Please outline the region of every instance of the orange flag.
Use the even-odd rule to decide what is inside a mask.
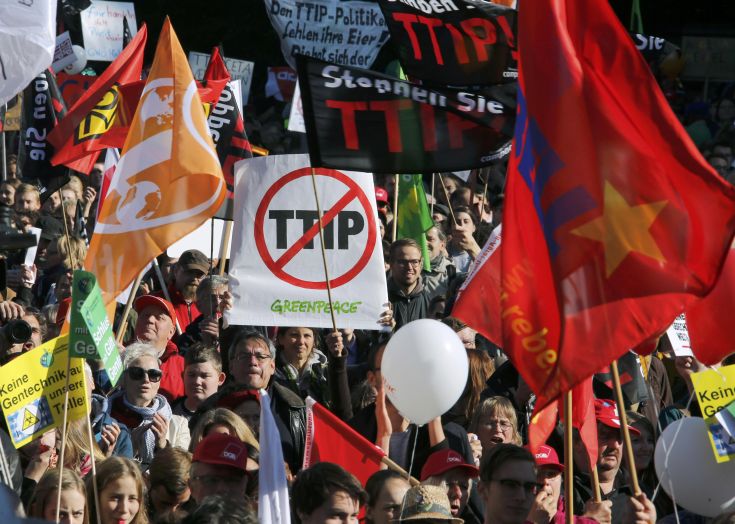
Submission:
[[[85,263],[85,269],[95,273],[108,305],[126,288],[149,262],[176,241],[201,225],[217,211],[225,198],[226,188],[219,161],[209,133],[200,97],[184,52],[167,17],[161,32],[153,64],[106,198],[101,209]]]

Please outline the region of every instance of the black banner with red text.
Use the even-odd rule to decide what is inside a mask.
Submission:
[[[320,60],[299,56],[297,62],[307,136],[312,165],[316,166],[372,172],[397,173],[432,172],[470,169],[489,165],[508,154],[514,126],[516,84],[486,87],[479,91],[431,89],[370,71],[327,63]]]
[[[467,86],[499,84],[517,80],[517,61],[515,43],[516,21],[516,10],[507,7],[479,0],[378,0],[405,73],[412,79],[435,85]]]

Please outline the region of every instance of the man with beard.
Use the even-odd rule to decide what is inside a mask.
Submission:
[[[134,308],[138,315],[135,327],[135,336],[138,342],[146,342],[156,349],[163,374],[160,386],[160,393],[165,396],[170,403],[185,395],[182,375],[185,367],[184,359],[178,352],[178,348],[171,339],[175,333],[175,314],[173,305],[163,298],[152,295],[142,295],[135,300]]]
[[[452,517],[463,519],[465,524],[481,524],[482,516],[478,515],[468,504],[473,485],[473,480],[479,476],[479,469],[474,465],[467,463],[460,454],[450,449],[443,449],[430,455],[421,471],[420,480],[424,484],[446,487]]]
[[[428,317],[429,305],[429,295],[424,285],[421,273],[422,263],[421,248],[414,239],[403,238],[391,244],[389,261],[390,265],[389,277],[387,281],[388,297],[393,309],[393,317],[396,323],[395,330],[412,321]]]
[[[427,231],[426,236],[430,257],[430,265],[431,269],[428,271],[424,270],[424,284],[429,296],[430,300],[439,295],[446,295],[448,291],[450,282],[456,274],[456,268],[452,261],[445,255],[446,241],[446,236],[442,230],[436,226]]]
[[[194,249],[183,252],[173,270],[174,279],[167,289],[176,314],[176,319],[182,334],[192,321],[202,314],[196,304],[196,292],[202,278],[208,273],[210,266],[209,259],[200,251]],[[161,297],[165,297],[163,291],[158,291],[152,294]]]
[[[611,501],[612,524],[656,522],[656,512],[653,505],[644,494],[633,497],[632,488],[626,484],[626,474],[621,469],[623,454],[623,440],[621,432],[621,424],[615,403],[609,400],[595,399],[595,413],[597,422],[598,450],[597,467],[602,501]],[[579,470],[574,477],[574,506],[575,514],[584,513],[583,504],[593,498],[592,483],[589,472],[587,453],[579,435],[575,432],[573,452],[575,470]],[[639,435],[640,431],[628,425],[629,432]],[[601,521],[598,515],[592,515],[599,521]]]

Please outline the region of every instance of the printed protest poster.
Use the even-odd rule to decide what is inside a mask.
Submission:
[[[101,360],[113,386],[116,385],[122,373],[122,363],[115,338],[105,308],[100,288],[93,273],[81,270],[75,270],[73,280],[71,313],[70,344],[71,356],[84,358]]]
[[[675,319],[673,323],[666,332],[672,346],[674,354],[677,356],[694,356],[691,347],[689,334],[685,315],[683,312]]]
[[[331,327],[330,307],[320,244],[318,217],[308,155],[279,155],[242,160],[236,164],[235,212],[230,274],[234,305],[229,315],[230,324]],[[380,329],[377,321],[388,300],[373,183],[371,174],[314,168],[317,190],[323,215],[324,243],[332,297],[332,310],[339,328]]]
[[[61,425],[63,420],[64,402],[64,393],[67,376],[68,335],[51,340],[16,358],[0,368],[0,402],[13,444],[18,448],[39,437],[44,433]],[[71,358],[69,377],[68,421],[74,420],[84,417],[88,414],[83,360],[79,358]]]
[[[91,6],[80,13],[85,52],[88,60],[105,61],[112,62],[123,49],[123,20],[127,19],[132,34],[138,33],[134,6],[133,2],[123,2],[100,0],[93,0]]]
[[[51,66],[53,70],[57,73],[62,70],[68,65],[76,61],[77,58],[74,52],[71,39],[68,31],[65,31],[57,36],[54,52],[53,62]]]
[[[389,38],[389,32],[379,6],[375,2],[357,0],[348,2],[337,0],[265,0],[266,10],[272,24],[281,41],[282,52],[286,61],[292,68],[296,68],[295,56],[301,54],[337,64],[368,68],[372,65],[381,48]]]
[[[716,415],[735,400],[735,364],[715,369],[710,369],[700,372],[691,374],[692,383],[694,387],[697,400],[708,428],[709,436],[715,457],[718,463],[735,460],[735,437],[728,432]]]

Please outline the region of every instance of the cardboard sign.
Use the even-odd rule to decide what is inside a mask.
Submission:
[[[463,86],[496,84],[516,81],[518,76],[515,44],[516,22],[516,10],[479,0],[468,0],[401,2],[393,0],[379,0],[380,5],[391,33],[391,41],[395,44],[402,67],[410,78],[418,79],[429,84]]]
[[[390,37],[385,21],[378,5],[374,2],[357,0],[348,2],[337,0],[265,0],[266,11],[275,30],[281,40],[282,53],[286,61],[292,68],[296,68],[295,55],[302,54],[337,64],[368,68],[372,65],[381,48]]]
[[[443,89],[431,89],[370,71],[332,64],[299,55],[299,78],[311,160],[314,165],[371,172],[399,173],[443,172],[475,168],[491,164],[509,153],[515,118],[515,84],[485,88],[480,92]]]
[[[735,460],[735,436],[729,433],[717,416],[718,413],[735,400],[735,364],[715,369],[710,369],[697,373],[692,373],[691,378],[699,405],[708,428],[710,441],[716,459],[718,463]]]
[[[235,306],[230,315],[230,324],[331,327],[331,321],[325,274],[320,245],[318,220],[308,155],[281,155],[244,160],[236,164],[235,216],[230,273]],[[370,174],[314,168],[317,189],[323,214],[324,242],[332,296],[332,306],[338,327],[366,329],[380,329],[377,321],[388,299],[372,178]]]
[[[694,356],[691,348],[689,335],[684,312],[675,319],[673,323],[666,332],[672,346],[675,356]]]
[[[122,362],[103,301],[101,291],[94,274],[81,270],[75,270],[73,280],[71,312],[70,345],[70,352],[73,357],[101,359],[113,386],[117,384],[123,370]]]
[[[105,61],[112,62],[123,49],[123,19],[127,18],[131,33],[137,33],[137,27],[134,3],[130,2],[117,2],[101,0],[93,0],[91,6],[80,13],[85,51],[88,60]]]
[[[0,368],[0,402],[13,444],[18,448],[39,437],[44,433],[61,425],[63,419],[65,386],[67,376],[68,336],[56,338],[16,358]],[[71,358],[69,378],[68,420],[75,420],[88,415],[83,359]]]
[[[77,58],[74,52],[71,39],[68,31],[66,31],[57,36],[53,59],[52,68],[57,73],[70,64],[76,61]]]
[[[254,62],[230,58],[224,58],[225,64],[233,80],[240,80],[241,86],[242,96],[241,100],[243,105],[247,105],[252,81]],[[202,79],[206,70],[211,55],[208,53],[203,53],[191,51],[188,57],[189,63],[195,79],[200,80]]]

